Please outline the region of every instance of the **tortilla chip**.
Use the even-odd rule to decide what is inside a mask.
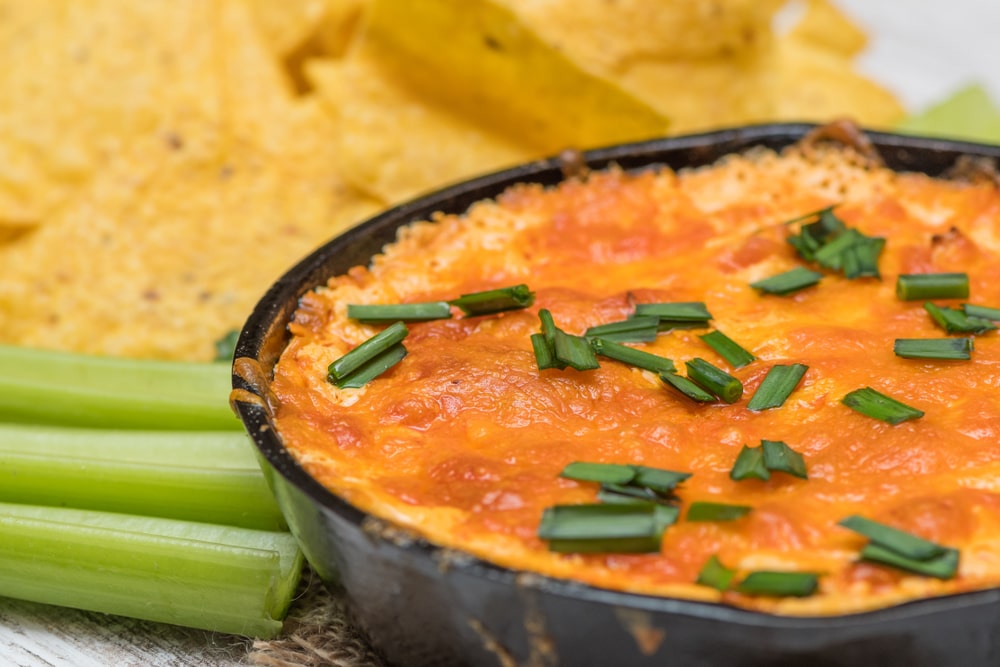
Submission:
[[[332,7],[338,7],[347,3],[324,0],[246,0],[255,22],[265,43],[279,59],[286,57],[302,47],[320,28]]]
[[[864,31],[836,6],[827,0],[808,0],[805,4],[805,11],[789,33],[788,37],[816,48],[821,48],[849,59],[861,53],[867,45],[868,39]]]

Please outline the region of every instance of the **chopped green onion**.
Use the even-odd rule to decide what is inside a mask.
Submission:
[[[925,560],[941,555],[947,548],[909,533],[858,515],[852,515],[838,522],[839,525],[869,538],[871,542],[906,558],[918,560]]]
[[[713,394],[706,391],[698,385],[690,380],[674,373],[660,373],[658,377],[666,384],[687,397],[693,401],[706,403],[716,401],[717,397]]]
[[[970,316],[962,310],[956,308],[940,307],[930,302],[925,302],[924,307],[936,324],[949,333],[965,333],[982,334],[997,329],[997,326],[987,319]]]
[[[150,360],[99,356],[5,345],[0,345],[0,420],[109,428],[184,430],[242,430],[242,425],[232,412],[226,399],[232,387],[232,364]]]
[[[713,554],[705,563],[702,567],[695,583],[710,587],[720,591],[726,591],[730,586],[736,574],[736,571],[728,568],[722,564],[717,555]]]
[[[802,455],[791,448],[783,441],[761,440],[761,447],[763,454],[763,463],[768,470],[774,472],[783,472],[804,479],[808,478],[806,466]]]
[[[993,321],[1000,321],[1000,308],[994,308],[970,304],[963,304],[962,308],[967,316],[982,319]]]
[[[457,307],[469,316],[483,315],[517,309],[527,308],[534,303],[535,295],[525,283],[514,286],[460,295],[462,296],[449,302],[452,305]]]
[[[972,338],[944,338],[942,339],[895,339],[893,348],[895,355],[903,358],[918,359],[966,360],[971,359],[971,353],[974,347]]]
[[[623,503],[647,503],[670,504],[676,501],[674,495],[662,494],[645,487],[633,486],[626,484],[611,484],[605,483],[600,486],[597,496],[598,501],[618,504]]]
[[[538,532],[538,537],[548,541],[550,550],[565,553],[642,553],[659,551],[663,529],[661,521],[663,517],[656,512],[656,505],[649,503],[595,503],[597,504],[559,505],[544,509]]]
[[[773,294],[781,296],[787,295],[817,284],[822,279],[823,274],[811,270],[804,267],[797,267],[788,271],[756,281],[750,284],[751,287],[767,294]]]
[[[698,337],[708,345],[728,363],[734,368],[740,368],[754,361],[756,357],[718,329]]]
[[[365,323],[375,324],[402,321],[424,321],[451,318],[451,306],[445,301],[433,302],[397,304],[348,304],[346,313],[348,318]]]
[[[736,520],[746,515],[751,511],[752,507],[744,505],[737,505],[709,502],[697,501],[690,504],[686,516],[686,521],[693,522],[720,522]]]
[[[958,550],[951,548],[947,548],[939,555],[923,560],[908,558],[877,544],[871,543],[864,547],[861,553],[861,559],[928,576],[944,579],[951,579],[957,572],[960,555]]]
[[[595,353],[636,367],[656,373],[665,372],[672,372],[676,369],[673,361],[667,358],[620,344],[603,338],[592,338],[591,345]]]
[[[548,309],[541,309],[538,314],[541,324],[541,331],[551,348],[554,344],[555,332],[558,330],[553,317]]]
[[[401,343],[397,343],[388,349],[367,361],[360,367],[341,379],[337,379],[331,382],[339,388],[359,388],[364,386],[369,382],[382,374],[402,360],[408,353],[406,349]]]
[[[763,480],[768,480],[770,477],[770,472],[765,464],[762,447],[752,448],[744,444],[738,455],[730,472],[730,478],[736,481],[752,478]]]
[[[554,355],[554,350],[543,333],[534,333],[530,337],[537,367],[540,370],[553,369],[551,368],[561,369],[565,368],[565,365],[557,361]]]
[[[885,239],[865,237],[864,241],[847,248],[842,255],[843,273],[847,279],[854,279],[862,277],[871,277],[880,278],[881,274],[878,268],[878,259],[885,246]]]
[[[193,522],[74,509],[15,504],[0,504],[0,596],[108,613],[221,632],[268,638],[278,635],[301,572],[302,556],[291,534]]]
[[[710,392],[725,402],[732,404],[741,398],[743,393],[743,384],[736,378],[701,358],[695,358],[685,363],[688,378],[706,390]]]
[[[636,304],[634,314],[636,316],[651,316],[663,320],[668,320],[680,322],[706,322],[713,317],[703,302],[665,302],[663,303],[644,303]]]
[[[636,472],[636,476],[630,483],[631,485],[645,487],[663,493],[673,491],[677,485],[691,477],[691,473],[668,470],[644,466],[633,466]]]
[[[969,279],[967,273],[932,273],[928,274],[902,274],[897,277],[896,291],[897,297],[901,300],[967,298],[969,294]]]
[[[376,334],[330,364],[328,368],[328,382],[342,387],[351,375],[382,355],[394,350],[408,334],[408,328],[401,322],[397,322]],[[386,359],[398,357],[398,349]]]
[[[894,425],[905,421],[922,417],[924,412],[904,404],[869,387],[865,387],[852,391],[843,397],[842,403],[852,409],[862,414]]]
[[[586,462],[576,461],[566,465],[560,474],[561,477],[574,480],[596,482],[607,484],[626,484],[632,481],[636,476],[636,470],[634,466],[626,465]]]
[[[586,330],[584,336],[589,339],[600,338],[604,340],[620,343],[631,342],[649,342],[656,339],[658,331],[659,319],[651,316],[629,317],[625,320],[594,326]]]
[[[119,430],[0,423],[0,501],[103,511],[195,521],[268,530],[282,530],[286,526],[244,433],[220,431],[165,431]]]
[[[568,366],[580,371],[598,369],[599,363],[594,352],[589,343],[584,337],[572,335],[558,329],[554,332],[554,343],[553,347],[555,358]]]
[[[797,572],[780,572],[759,571],[748,574],[738,585],[735,590],[743,594],[794,597],[805,597],[814,594],[818,587],[818,575],[813,573]]]
[[[776,365],[771,368],[747,404],[749,410],[758,411],[782,406],[798,384],[808,368],[806,365],[797,363],[790,365]]]
[[[870,237],[853,228],[849,228],[833,214],[831,206],[811,214],[794,219],[790,222],[802,221],[817,217],[816,221],[802,226],[798,234],[790,235],[787,240],[805,260],[816,262],[826,268],[836,271],[840,271],[849,279],[864,277],[880,277],[878,266],[878,259],[885,245],[885,239],[877,237]]]

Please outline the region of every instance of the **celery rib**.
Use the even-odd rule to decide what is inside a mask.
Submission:
[[[302,556],[293,537],[287,532],[262,531],[200,523],[81,510],[0,503],[0,596],[10,597],[235,634],[266,638],[278,635],[301,572]]]
[[[214,523],[266,530],[280,530],[286,527],[245,434],[232,432],[136,431],[0,424],[0,501],[86,509]]]
[[[0,345],[0,420],[102,427],[177,430],[239,430],[241,425],[229,408],[227,399],[231,385],[231,364],[128,359]]]

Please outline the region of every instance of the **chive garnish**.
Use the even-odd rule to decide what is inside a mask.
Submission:
[[[759,447],[754,448],[744,445],[738,455],[730,472],[730,478],[735,481],[739,481],[751,478],[763,480],[768,480],[770,477],[770,472],[765,463],[763,448]]]
[[[797,363],[789,365],[776,365],[771,368],[747,404],[749,410],[758,411],[782,406],[798,384],[808,368],[806,365]]]
[[[894,425],[905,421],[922,417],[924,412],[900,402],[869,387],[865,387],[853,391],[844,396],[841,402],[848,407],[862,414]]]
[[[690,399],[699,402],[713,402],[717,400],[716,396],[706,391],[690,380],[674,373],[660,373],[658,377],[666,384]]]
[[[655,340],[658,332],[659,318],[651,316],[635,316],[622,321],[613,322],[588,328],[583,335],[589,339],[600,338],[606,340],[620,343],[631,342],[649,342]]]
[[[759,280],[749,285],[763,293],[784,296],[817,284],[822,279],[822,274],[800,266],[785,272]]]
[[[444,301],[430,302],[399,304],[347,304],[347,317],[365,323],[380,323],[402,321],[423,321],[439,319],[447,319],[451,317],[451,310],[449,304]]]
[[[754,361],[756,357],[722,332],[717,329],[706,334],[701,335],[698,337],[708,345],[728,363],[734,368],[740,368]]]
[[[974,347],[972,338],[941,338],[939,339],[896,339],[893,346],[894,352],[899,357],[914,359],[967,360],[971,358],[971,353]]]
[[[998,328],[991,320],[968,315],[963,309],[940,307],[930,302],[925,302],[924,307],[936,324],[949,333],[965,333],[982,334]]]
[[[645,303],[635,304],[634,316],[651,316],[663,320],[670,320],[680,322],[707,322],[713,318],[704,302],[665,302],[663,303]]]
[[[674,490],[678,484],[691,477],[691,473],[675,471],[645,466],[633,466],[636,471],[636,476],[630,484],[645,487],[663,493],[669,492]]]
[[[814,594],[818,587],[818,575],[813,573],[799,572],[780,572],[759,571],[748,574],[734,589],[742,594],[753,595],[783,596],[792,597],[804,597]]]
[[[993,321],[1000,321],[1000,308],[994,308],[970,304],[963,304],[962,306],[963,310],[967,316]]]
[[[596,354],[603,356],[646,370],[656,373],[667,372],[672,372],[676,369],[673,361],[668,358],[633,348],[600,337],[591,339],[591,346]]]
[[[569,334],[559,328],[555,324],[551,314],[547,309],[540,309],[539,314],[542,329],[541,338],[534,334],[531,338],[532,344],[539,370],[550,368],[563,369],[568,366],[578,370],[592,370],[599,367],[599,363],[588,341],[582,337]]]
[[[659,550],[662,535],[668,515],[657,511],[658,506],[651,503],[596,503],[573,505],[559,505],[544,509],[537,536],[548,541],[550,550],[565,553],[633,553],[654,552]]]
[[[947,548],[940,555],[924,560],[911,559],[876,544],[868,544],[861,552],[861,558],[868,561],[875,562],[916,573],[941,579],[950,579],[956,574],[959,562],[959,551],[952,548]]]
[[[804,479],[808,478],[807,470],[804,459],[800,453],[794,450],[782,441],[762,440],[761,444],[764,464],[769,471],[776,472],[783,472]]]
[[[562,364],[555,359],[553,348],[543,333],[534,333],[530,337],[537,367],[540,370],[553,369],[551,368],[561,369],[565,368],[565,364]]]
[[[582,481],[598,482],[605,484],[626,484],[632,481],[636,476],[637,472],[635,466],[616,464],[599,463],[576,461],[566,465],[559,475],[564,478]]]
[[[802,226],[798,234],[790,235],[787,240],[806,261],[814,261],[825,268],[843,272],[846,278],[851,279],[862,277],[880,277],[878,266],[878,258],[885,246],[885,239],[878,237],[870,237],[853,228],[849,228],[832,212],[833,206],[795,219],[786,224],[817,218],[812,222]]]
[[[483,315],[529,307],[534,303],[535,295],[525,283],[513,286],[465,294],[448,302],[452,305],[458,307],[465,314],[470,316]]]
[[[969,294],[969,279],[966,273],[946,273],[910,274],[902,274],[897,277],[896,291],[897,297],[901,300],[936,299],[967,298]]]
[[[858,515],[852,515],[838,522],[839,525],[869,538],[871,542],[907,558],[918,560],[924,560],[940,555],[947,548],[906,532]]]
[[[341,388],[362,386],[370,380],[380,374],[399,361],[407,354],[400,342],[408,335],[408,330],[403,322],[396,322],[331,363],[328,368],[328,381]]]
[[[742,397],[743,391],[743,384],[736,378],[701,358],[695,358],[685,363],[688,378],[726,403],[734,403]]]
[[[696,580],[697,584],[708,586],[720,591],[726,591],[730,586],[736,574],[736,571],[728,568],[722,564],[717,555],[713,554],[705,563],[702,567]]]
[[[686,521],[693,522],[715,522],[732,521],[741,518],[746,515],[753,509],[749,506],[700,501],[696,501],[691,503],[687,510]]]

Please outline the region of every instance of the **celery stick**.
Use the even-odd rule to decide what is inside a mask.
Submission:
[[[245,434],[225,432],[110,430],[0,423],[0,501],[69,507],[206,522],[267,530],[280,530],[286,527]]]
[[[228,400],[231,384],[230,363],[203,363],[117,358],[0,345],[0,420],[119,428],[237,430],[241,425],[229,408]]]
[[[301,572],[302,555],[290,533],[251,530],[200,523],[81,510],[0,503],[0,596],[23,599],[216,631],[266,638],[278,635]]]

